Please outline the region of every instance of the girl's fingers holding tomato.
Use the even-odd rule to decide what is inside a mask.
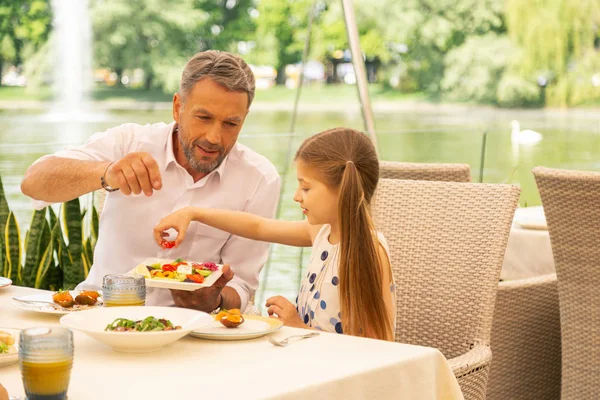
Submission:
[[[179,246],[180,243],[184,240],[185,236],[185,230],[181,230],[183,231],[178,231],[178,234],[175,241],[175,247]]]

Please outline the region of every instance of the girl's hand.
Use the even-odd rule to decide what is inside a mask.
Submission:
[[[184,240],[186,232],[192,219],[192,208],[186,207],[175,212],[163,218],[154,228],[154,236],[156,243],[160,246],[170,248],[168,246],[164,246],[165,237],[170,236],[165,232],[169,229],[173,229],[177,231],[177,236],[175,240],[174,246],[169,246],[172,247],[176,247]]]
[[[287,299],[281,296],[276,296],[269,298],[266,302],[267,309],[269,316],[277,318],[287,326],[307,329],[311,329],[306,325],[304,324],[298,314],[295,306]]]

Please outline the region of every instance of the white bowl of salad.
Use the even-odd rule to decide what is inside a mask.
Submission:
[[[71,329],[80,331],[119,352],[138,353],[152,352],[172,343],[185,336],[192,331],[211,324],[213,320],[211,316],[204,312],[184,308],[170,307],[134,307],[104,307],[92,309],[66,315],[59,320],[61,324]]]

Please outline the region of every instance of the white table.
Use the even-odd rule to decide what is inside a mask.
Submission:
[[[514,280],[555,273],[555,266],[551,247],[549,234],[547,230],[523,228],[518,222],[528,225],[529,224],[534,225],[545,224],[545,220],[542,207],[529,207],[516,209],[513,225],[508,240],[504,261],[501,273],[501,279],[506,280]]]
[[[245,341],[229,342],[210,341],[186,337],[156,352],[144,354],[128,354],[116,352],[81,333],[74,331],[75,357],[68,395],[70,400],[119,399],[163,399],[222,398],[243,399],[266,398],[297,399],[399,399],[463,399],[460,389],[445,358],[437,349],[324,333],[318,337],[295,342],[288,347],[275,347],[263,338]],[[34,289],[11,286],[0,290],[0,327],[24,328],[38,326],[57,326],[58,316],[21,310],[12,304],[12,297],[40,292]],[[0,368],[0,381],[12,396],[24,396],[18,364]],[[285,327],[274,335],[279,338],[307,331]]]

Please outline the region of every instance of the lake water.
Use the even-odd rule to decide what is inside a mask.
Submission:
[[[381,159],[417,162],[454,162],[470,164],[474,182],[479,179],[483,133],[487,132],[486,156],[482,175],[484,182],[520,184],[522,190],[520,205],[538,205],[540,200],[531,170],[536,165],[569,169],[600,170],[600,113],[592,111],[498,110],[484,108],[416,109],[392,110],[375,112]],[[68,145],[81,143],[94,133],[127,122],[143,123],[171,122],[171,113],[167,110],[141,111],[101,111],[79,121],[65,122],[39,111],[27,110],[0,110],[0,172],[11,210],[15,211],[23,233],[28,226],[32,210],[30,201],[20,193],[19,185],[26,168],[38,157],[63,148]],[[291,114],[289,110],[270,111],[264,106],[250,112],[239,140],[270,159],[281,173],[285,170]],[[264,269],[257,300],[262,303],[269,295],[280,294],[293,300],[299,285],[301,254],[298,249],[274,245],[270,265]],[[306,136],[334,126],[345,126],[362,129],[362,117],[355,107],[342,111],[323,111],[317,107],[299,114],[295,136],[291,144],[292,154]],[[280,219],[299,219],[301,215],[298,206],[291,200],[295,184],[294,170],[290,170],[285,182]],[[511,123],[513,119],[519,120],[522,129],[531,129],[541,133],[544,139],[534,145],[522,145],[517,148],[511,143]]]

